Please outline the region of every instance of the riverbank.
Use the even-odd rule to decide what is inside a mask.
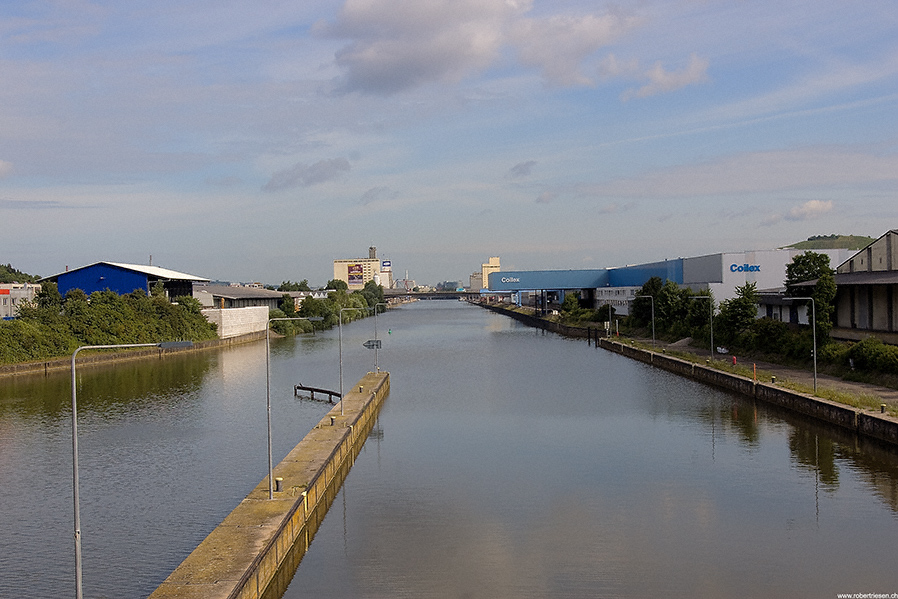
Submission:
[[[265,331],[261,331],[223,339],[215,339],[197,342],[188,347],[171,348],[165,349],[155,347],[111,352],[107,351],[81,354],[76,359],[76,363],[79,367],[83,365],[99,365],[134,360],[155,358],[160,359],[170,354],[223,348],[257,341],[265,339]],[[62,357],[47,360],[0,365],[0,378],[21,375],[47,374],[54,371],[67,370],[71,369],[71,357]]]
[[[367,373],[273,470],[276,484],[273,498],[269,499],[269,485],[267,476],[259,484],[151,595],[149,599],[190,598],[217,599],[259,599],[263,597],[278,597],[286,588],[374,424],[381,406],[390,389],[389,373]]]
[[[613,338],[596,338],[597,346],[689,378],[779,406],[892,444],[898,444],[898,419],[886,413],[886,404],[881,404],[878,414],[874,409],[854,406],[784,387],[785,381],[772,379],[769,383],[718,368],[718,361],[706,360],[704,364],[642,348]],[[485,308],[510,317],[527,325],[551,331],[565,336],[591,339],[594,330],[560,324],[501,306],[481,304]],[[863,385],[863,391],[857,387],[857,395],[868,393],[870,385]],[[850,389],[852,384],[846,381],[844,385]],[[719,363],[722,368],[727,363]]]

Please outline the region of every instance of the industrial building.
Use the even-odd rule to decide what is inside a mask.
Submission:
[[[562,302],[566,293],[578,292],[584,304],[594,308],[610,303],[617,315],[628,315],[629,304],[644,284],[653,276],[697,291],[710,289],[717,303],[736,297],[736,288],[750,282],[756,283],[758,289],[783,289],[787,264],[804,250],[785,249],[755,251],[720,253],[688,258],[680,258],[623,267],[587,270],[547,271],[508,271],[492,273],[489,278],[489,290],[520,292],[516,301],[522,304],[545,305]],[[829,256],[832,264],[840,264],[851,255],[850,249],[817,250]]]
[[[371,246],[369,250],[369,258],[345,259],[334,260],[334,279],[346,282],[350,291],[359,290],[363,288],[365,284],[371,281],[388,289],[393,287],[392,265],[390,260],[381,260],[377,258],[376,247]]]
[[[154,285],[161,282],[169,299],[181,296],[191,296],[194,282],[208,282],[208,279],[151,265],[139,265],[104,261],[81,267],[43,278],[40,282],[48,281],[57,283],[58,289],[63,296],[71,289],[81,289],[88,295],[96,291],[110,290],[121,295],[127,294],[140,289],[149,294]]]

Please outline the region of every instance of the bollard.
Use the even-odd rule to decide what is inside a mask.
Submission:
[[[771,379],[771,381],[774,385],[776,382],[776,376],[772,376]]]
[[[359,387],[359,393],[363,393],[363,390],[364,388],[361,384]]]
[[[886,413],[886,404],[882,403],[880,407],[881,409],[881,413]]]
[[[331,426],[334,426],[336,417],[334,416],[332,416],[330,417],[331,421]]]
[[[277,492],[281,492],[282,490],[283,477],[275,477],[274,482],[275,482],[274,491]]]
[[[732,356],[732,362],[733,366],[736,366],[737,364],[737,360],[736,356]]]

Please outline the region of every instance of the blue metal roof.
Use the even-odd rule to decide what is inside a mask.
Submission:
[[[604,269],[594,270],[574,270],[526,271],[502,271],[489,274],[489,290],[496,291],[542,290],[547,289],[557,290],[570,289],[586,289],[606,286],[608,278],[608,270]]]
[[[670,280],[678,284],[683,284],[683,259],[679,259],[608,269],[573,270],[519,271],[505,271],[489,273],[489,289],[494,291],[555,290],[568,290],[591,289],[605,287],[640,287],[651,278],[657,276],[663,281]]]

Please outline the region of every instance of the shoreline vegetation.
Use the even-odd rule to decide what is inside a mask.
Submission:
[[[191,341],[195,343],[218,341],[217,327],[203,316],[201,302],[190,296],[177,297],[170,301],[161,286],[154,287],[149,295],[139,290],[122,296],[109,290],[88,294],[74,288],[61,297],[55,284],[45,282],[33,302],[21,305],[16,319],[0,321],[0,367],[31,364],[42,364],[69,357],[79,346],[154,343],[165,341]],[[349,292],[345,285],[322,299],[306,298],[298,311],[294,309],[293,299],[286,293],[279,309],[270,311],[270,318],[313,317],[317,320],[279,321],[272,323],[272,331],[284,336],[332,328],[338,324],[341,313],[343,323],[369,316],[374,309],[382,311],[385,305],[382,287],[371,282],[361,290]],[[128,354],[122,350],[105,350],[104,354]]]

